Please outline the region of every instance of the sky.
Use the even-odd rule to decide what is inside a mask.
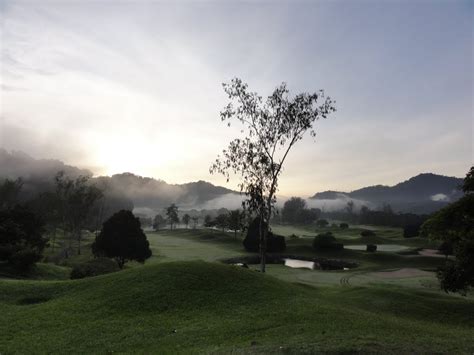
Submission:
[[[315,123],[316,139],[308,135],[291,151],[279,183],[281,195],[308,196],[323,190],[349,190],[376,184],[392,185],[423,172],[463,177],[473,163],[473,58],[474,4],[470,1],[228,1],[46,1],[0,1],[1,38],[0,45],[0,146],[8,150],[20,150],[36,158],[53,158],[90,170],[96,175],[130,172],[175,183],[204,180],[231,188],[237,187],[238,176],[227,183],[223,177],[209,174],[209,166],[232,139],[241,135],[238,127],[228,128],[220,119],[219,113],[228,102],[221,83],[240,77],[254,91],[265,97],[281,82],[286,82],[292,94],[322,90],[336,101],[337,112]]]

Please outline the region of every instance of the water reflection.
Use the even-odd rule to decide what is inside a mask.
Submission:
[[[310,261],[301,260],[295,259],[290,259],[286,258],[285,260],[284,258],[285,263],[285,267],[286,266],[293,268],[306,268],[312,270],[319,269],[319,265],[317,263]]]

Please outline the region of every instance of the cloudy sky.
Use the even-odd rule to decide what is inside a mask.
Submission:
[[[293,93],[322,89],[337,101],[337,112],[326,120],[316,122],[317,138],[308,137],[292,151],[280,182],[280,194],[285,195],[309,195],[327,189],[348,190],[378,183],[393,184],[422,172],[431,172],[463,177],[473,162],[473,1],[267,1],[263,2],[199,1],[14,1],[0,0],[1,38],[0,146],[9,150],[21,150],[36,158],[58,158],[69,164],[87,168],[98,174],[110,174],[128,171],[178,184],[201,179],[224,185],[224,178],[209,175],[209,166],[216,156],[239,131],[220,122],[219,112],[227,102],[221,84],[237,76],[247,82],[251,89],[265,95],[284,80]],[[238,180],[232,180],[228,187],[235,187]]]

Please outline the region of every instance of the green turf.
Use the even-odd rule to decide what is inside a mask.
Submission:
[[[75,281],[0,281],[0,353],[6,353],[168,353],[240,353],[347,352],[424,353],[472,353],[474,349],[474,301],[415,291],[394,286],[346,287],[324,287],[314,288],[286,282],[250,270],[216,263],[192,262],[151,264],[111,274]]]

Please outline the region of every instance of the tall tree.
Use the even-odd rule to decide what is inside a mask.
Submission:
[[[226,214],[219,214],[216,218],[215,222],[216,222],[217,227],[221,228],[222,230],[222,232],[224,232],[226,227],[227,227],[228,223],[228,215]]]
[[[167,207],[166,212],[167,218],[170,225],[170,229],[172,230],[174,225],[178,223],[179,223],[178,210],[178,208],[174,203]]]
[[[187,229],[191,218],[189,214],[185,214],[182,219],[183,223],[185,224],[186,228]]]
[[[63,229],[69,233],[69,247],[71,247],[73,239],[78,241],[78,254],[81,254],[81,250],[82,230],[86,224],[93,206],[98,200],[102,198],[102,191],[94,185],[90,184],[90,177],[86,176],[80,176],[75,179],[72,179],[65,175],[62,170],[55,176],[56,190],[57,197],[60,202],[60,207]]]
[[[265,101],[257,93],[248,91],[248,86],[236,77],[228,84],[223,84],[224,89],[230,101],[221,113],[221,119],[230,125],[232,121],[236,121],[242,125],[243,138],[237,138],[230,142],[228,147],[209,169],[211,173],[221,173],[229,180],[231,172],[242,176],[239,185],[241,192],[245,193],[247,198],[243,203],[244,209],[259,216],[260,226],[260,245],[261,271],[265,272],[268,226],[276,200],[275,195],[278,188],[278,180],[289,152],[296,143],[302,139],[305,133],[309,131],[312,137],[316,135],[313,125],[318,118],[325,118],[331,113],[335,111],[334,103],[329,97],[325,98],[323,91],[310,94],[305,92],[290,98],[285,82],[277,87]]]
[[[237,239],[237,231],[241,230],[243,226],[243,214],[240,210],[236,209],[238,210],[233,210],[228,213],[228,219],[227,217],[228,225],[229,229],[233,231],[234,233],[234,238]]]

